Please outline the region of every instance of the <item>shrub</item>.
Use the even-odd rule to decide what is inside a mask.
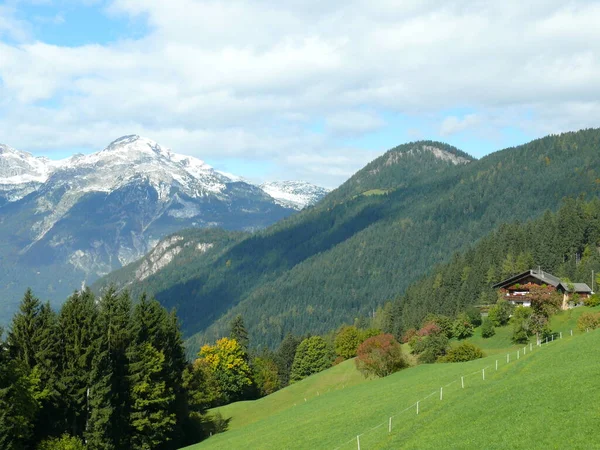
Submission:
[[[453,334],[453,322],[451,318],[447,316],[435,314],[429,314],[424,318],[422,330],[429,322],[434,324],[443,331],[445,335],[449,338],[453,337],[452,332]]]
[[[481,332],[482,337],[486,339],[491,337],[495,335],[495,329],[491,321],[487,318],[483,321]]]
[[[402,335],[401,340],[402,343],[409,343],[416,335],[417,337],[417,331],[415,328],[411,328],[408,330]]]
[[[578,329],[582,331],[586,331],[588,329],[595,329],[600,327],[600,313],[587,312],[582,314],[579,318],[577,322]]]
[[[502,298],[499,298],[496,304],[489,309],[488,317],[494,326],[505,326],[509,321],[512,310],[512,305]]]
[[[298,381],[308,376],[331,367],[335,355],[333,350],[321,336],[313,336],[303,340],[298,346],[290,374],[291,381]]]
[[[584,299],[584,305],[590,307],[595,307],[600,305],[600,295],[594,294],[588,298]]]
[[[333,366],[337,365],[345,361],[346,359],[340,356],[337,356],[333,362],[332,365]]]
[[[265,396],[277,391],[280,387],[280,382],[277,365],[274,360],[266,355],[259,357],[255,357],[253,360],[253,371],[254,381],[259,391],[261,396]]]
[[[366,339],[359,347],[357,353],[356,366],[365,377],[371,376],[382,377],[389,375],[404,368],[408,365],[402,353],[401,347],[391,334],[382,334]]]
[[[38,450],[85,450],[86,446],[84,444],[79,438],[65,434],[58,438],[50,438],[43,441],[37,446]]]
[[[421,350],[418,358],[420,363],[435,363],[439,357],[445,355],[447,350],[449,341],[446,335],[442,333],[438,333],[422,338],[421,343]]]
[[[460,340],[465,339],[473,335],[474,330],[473,326],[468,317],[466,313],[461,313],[455,321],[453,325],[453,336]]]
[[[360,344],[369,338],[382,334],[382,330],[375,328],[366,328],[368,329],[359,330]]]
[[[344,359],[347,359],[355,357],[358,346],[362,341],[359,330],[354,326],[343,326],[335,336],[334,343],[336,354]]]
[[[440,358],[440,362],[462,362],[469,361],[482,358],[484,355],[483,351],[478,347],[471,343],[467,342],[463,342],[458,346],[448,351],[445,357]]]
[[[481,313],[479,309],[475,307],[471,307],[467,309],[466,314],[471,324],[475,327],[482,325],[482,320]]]
[[[521,307],[522,306],[515,308],[511,322],[513,325],[513,333],[511,340],[515,343],[527,343],[532,333],[532,325],[531,320],[532,316],[532,312],[531,308]]]
[[[435,322],[430,321],[430,322],[423,323],[425,324],[416,333],[418,337],[428,336],[432,334],[438,334],[443,331],[442,330]]]

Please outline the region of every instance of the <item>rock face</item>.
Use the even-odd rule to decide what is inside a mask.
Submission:
[[[274,182],[265,183],[260,186],[262,190],[275,199],[278,204],[298,210],[315,204],[325,196],[330,190],[301,181],[278,181]]]
[[[197,227],[220,227],[231,230],[253,230],[265,227],[295,212],[299,207],[284,204],[255,185],[217,171],[199,159],[175,153],[151,140],[133,135],[119,138],[102,151],[88,155],[76,155],[60,161],[39,158],[6,146],[0,146],[0,272],[0,323],[6,322],[6,311],[13,311],[7,304],[17,302],[26,287],[30,285],[41,298],[60,301],[76,288],[139,258],[152,249],[161,238],[184,228]],[[164,254],[153,265],[161,265],[168,256]]]

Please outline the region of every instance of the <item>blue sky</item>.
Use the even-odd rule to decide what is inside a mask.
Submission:
[[[525,8],[522,2],[415,1],[378,0],[285,1],[125,0],[8,0],[0,5],[0,142],[26,151],[55,158],[100,150],[122,134],[141,134],[177,151],[198,157],[220,169],[253,179],[302,179],[333,187],[384,151],[403,142],[426,139],[445,141],[477,157],[552,133],[599,126],[600,114],[600,8],[596,2],[531,1]]]

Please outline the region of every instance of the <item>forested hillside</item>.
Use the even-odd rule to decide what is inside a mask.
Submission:
[[[596,196],[600,187],[600,130],[586,130],[540,139],[525,145],[500,151],[476,161],[459,151],[440,143],[416,142],[392,149],[366,167],[317,205],[237,243],[217,257],[214,262],[182,277],[172,272],[172,282],[157,290],[153,284],[154,275],[143,282],[141,288],[146,289],[167,307],[177,307],[186,333],[201,332],[190,342],[194,349],[203,338],[209,341],[225,333],[226,325],[235,315],[242,314],[256,345],[276,345],[288,331],[297,334],[323,332],[371,311],[386,300],[395,298],[436,264],[448,261],[456,251],[463,250],[502,224],[519,220],[524,221],[542,215],[545,210],[557,210],[563,197]]]
[[[585,282],[591,287],[595,281],[592,275],[600,273],[600,199],[594,198],[591,202],[569,199],[564,202],[557,213],[546,212],[541,218],[525,223],[516,223],[504,225],[464,253],[455,255],[450,262],[439,266],[428,276],[412,284],[386,311],[390,318],[390,330],[398,334],[411,327],[418,327],[426,314],[433,313],[455,316],[471,305],[495,303],[498,293],[490,288],[493,284],[523,271],[538,267],[554,275],[572,282]]]

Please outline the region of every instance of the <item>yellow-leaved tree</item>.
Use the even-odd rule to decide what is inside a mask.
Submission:
[[[234,339],[225,337],[218,340],[214,346],[208,345],[203,346],[199,353],[199,358],[210,370],[216,381],[221,399],[222,403],[227,403],[241,399],[248,388],[252,387],[251,369],[248,363],[248,358],[245,349]]]

